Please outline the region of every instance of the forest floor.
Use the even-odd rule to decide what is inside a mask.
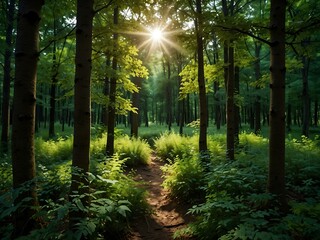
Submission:
[[[135,169],[136,174],[135,178],[139,183],[140,186],[147,190],[148,194],[147,197],[147,201],[151,208],[151,214],[144,217],[140,217],[134,220],[132,227],[132,230],[128,239],[133,240],[145,239],[146,240],[168,240],[173,239],[173,233],[178,230],[186,226],[191,220],[191,216],[186,214],[187,210],[191,207],[191,205],[179,203],[169,197],[169,192],[162,187],[162,183],[163,181],[161,167],[165,164],[154,153],[151,158],[151,163],[146,166],[142,166]],[[187,240],[192,238],[183,238]]]

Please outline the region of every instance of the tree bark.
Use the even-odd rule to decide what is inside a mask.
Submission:
[[[310,117],[310,102],[309,85],[308,78],[309,64],[310,60],[308,57],[304,56],[302,58],[303,67],[302,70],[302,87],[303,85],[302,94],[303,107],[302,110],[302,135],[309,137]]]
[[[199,96],[199,102],[200,122],[199,145],[199,153],[207,152],[207,130],[208,114],[206,94],[206,90],[204,74],[204,67],[203,44],[203,28],[202,11],[201,0],[196,0],[196,8],[197,12],[196,25],[197,43],[198,65],[198,74]]]
[[[14,91],[13,106],[14,110],[13,115],[12,140],[12,161],[13,183],[13,188],[16,189],[20,187],[24,184],[29,183],[23,189],[25,190],[15,200],[13,204],[17,206],[24,199],[28,198],[29,200],[25,202],[21,208],[18,208],[14,215],[14,238],[27,234],[37,226],[36,222],[32,217],[35,212],[35,208],[38,204],[35,184],[34,179],[36,175],[35,165],[34,142],[35,120],[36,92],[36,86],[37,64],[39,56],[39,34],[40,12],[44,1],[38,0],[30,1],[24,0],[20,0],[19,4],[16,45],[15,60],[15,74]]]
[[[56,40],[54,40],[53,43],[53,50],[52,55],[53,53],[52,60],[52,73],[51,77],[50,96],[50,102],[49,121],[49,138],[53,138],[55,135],[55,124],[56,100],[56,90],[58,70],[57,64],[56,51]],[[56,37],[56,19],[54,19],[54,30],[53,28],[54,33],[54,37]]]
[[[106,155],[111,157],[114,153],[114,131],[115,127],[116,107],[116,89],[117,79],[116,72],[118,63],[117,62],[117,54],[116,54],[118,42],[118,33],[115,32],[113,35],[114,46],[112,63],[113,75],[110,80],[110,92],[109,96],[108,115],[108,123],[107,128],[108,126],[107,134]],[[115,6],[114,11],[114,25],[117,25],[118,23],[119,8]]]
[[[255,105],[255,119],[254,130],[256,135],[261,133],[261,102],[260,91],[260,87],[256,87],[256,90],[257,92],[254,105]],[[261,43],[259,43],[255,42],[255,60],[254,64],[255,74],[255,80],[258,81],[261,77],[260,55],[261,51]]]
[[[2,114],[1,123],[2,127],[1,138],[2,151],[7,154],[8,150],[10,122],[10,86],[11,78],[10,74],[11,70],[11,59],[13,50],[12,49],[13,26],[14,22],[15,0],[10,0],[7,11],[7,19],[6,38],[5,42],[6,46],[4,57],[4,72],[3,81],[2,104]]]
[[[270,36],[271,40],[270,49],[270,100],[269,117],[270,126],[269,157],[269,163],[268,182],[267,191],[278,196],[281,204],[285,204],[285,74],[286,70],[285,65],[285,24],[286,0],[271,0],[270,21]]]
[[[70,192],[71,192],[71,197],[75,192],[79,194],[88,193],[89,189],[86,175],[89,171],[90,153],[90,138],[91,116],[91,96],[90,92],[91,78],[91,63],[92,41],[93,4],[93,0],[85,0],[87,1],[77,0],[77,15],[76,38],[75,74],[74,89],[74,140],[73,144],[72,173],[72,180]],[[85,216],[85,212],[70,212],[70,225],[71,229],[77,222],[77,218]],[[86,207],[88,198],[81,199]]]
[[[234,99],[235,81],[234,60],[234,49],[232,45],[231,47],[232,42],[228,47],[228,69],[227,90],[227,98],[226,109],[227,115],[226,113],[227,121],[227,151],[226,156],[228,160],[234,160],[234,156],[235,134],[235,118]]]
[[[239,143],[240,123],[240,106],[236,103],[234,101],[234,146],[235,148],[238,147]],[[234,70],[235,74],[234,80],[235,84],[235,94],[240,95],[240,70],[239,66],[235,66]]]

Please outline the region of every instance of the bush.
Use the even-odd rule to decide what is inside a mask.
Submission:
[[[164,160],[173,160],[177,157],[181,159],[182,158],[184,157],[193,155],[197,150],[197,143],[193,137],[191,141],[188,137],[179,136],[181,135],[174,133],[169,133],[167,132],[155,140],[155,146],[157,154],[160,157]]]
[[[123,136],[125,137],[117,138],[115,141],[115,151],[119,156],[120,159],[125,159],[125,162],[124,160],[126,166],[131,166],[144,165],[149,163],[150,162],[151,154],[151,149],[148,143],[144,140],[142,140],[138,138],[130,138],[127,136]]]
[[[162,167],[162,169],[165,175],[165,179],[163,183],[163,186],[170,191],[171,197],[175,198],[181,201],[188,202],[195,202],[204,197],[204,192],[202,188],[204,184],[204,174],[203,169],[200,162],[200,158],[195,156],[182,159],[177,157],[172,164],[169,163]]]

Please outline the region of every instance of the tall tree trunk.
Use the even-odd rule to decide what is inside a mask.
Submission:
[[[271,0],[270,21],[270,36],[271,40],[270,49],[270,104],[269,114],[270,130],[269,137],[270,135],[269,148],[269,165],[268,182],[267,191],[278,196],[281,203],[285,205],[285,74],[286,70],[285,65],[285,24],[286,0]]]
[[[310,117],[310,102],[309,85],[308,78],[309,64],[310,60],[308,57],[304,56],[302,58],[303,67],[302,70],[302,87],[303,85],[302,94],[303,107],[302,110],[302,135],[309,137]]]
[[[40,12],[44,1],[38,0],[31,1],[25,0],[19,0],[19,7],[16,44],[15,61],[15,74],[14,91],[13,106],[14,110],[13,115],[12,140],[12,161],[13,183],[13,188],[16,189],[28,182],[27,189],[16,198],[14,202],[15,207],[19,205],[23,199],[27,200],[23,203],[23,207],[19,207],[14,214],[14,238],[27,234],[36,227],[36,222],[32,217],[35,212],[35,207],[38,206],[35,182],[32,182],[36,174],[35,165],[34,142],[35,120],[36,92],[36,85],[37,65],[39,54],[39,34]]]
[[[53,53],[52,60],[52,73],[51,77],[50,96],[50,102],[49,121],[49,138],[51,138],[55,136],[55,122],[56,116],[55,118],[56,106],[56,92],[57,78],[58,72],[56,52],[56,40],[54,40],[53,43],[53,50],[52,55]],[[54,19],[53,29],[54,33],[54,39],[56,36],[56,19]]]
[[[166,93],[166,97],[167,115],[167,119],[168,131],[170,132],[171,130],[173,118],[172,115],[173,115],[172,112],[173,105],[172,98],[171,80],[171,68],[169,59],[168,58],[166,59],[167,65],[167,72]]]
[[[13,30],[14,18],[15,4],[15,0],[10,0],[7,11],[7,19],[6,38],[5,42],[6,46],[4,57],[4,74],[3,78],[2,107],[2,114],[1,123],[2,127],[1,138],[2,151],[7,154],[8,150],[9,134],[10,124],[10,87],[11,77],[10,75],[11,69],[12,45]]]
[[[234,103],[234,145],[236,148],[239,144],[240,123],[240,108],[239,103]],[[235,82],[235,94],[240,95],[240,71],[239,66],[235,66],[234,70],[235,72]]]
[[[200,123],[199,146],[199,152],[207,152],[207,130],[208,114],[206,94],[206,90],[204,74],[204,66],[203,43],[203,26],[202,11],[201,0],[196,0],[196,7],[197,13],[196,24],[197,44],[198,66],[198,74],[199,96],[199,101]]]
[[[260,87],[256,87],[257,95],[256,93],[255,101],[254,106],[255,104],[255,119],[254,130],[255,134],[260,134],[261,130],[261,106]],[[260,55],[261,51],[261,43],[259,43],[255,42],[255,60],[254,64],[255,76],[255,80],[258,81],[261,77]]]
[[[231,41],[228,47],[228,69],[227,90],[227,100],[226,109],[227,115],[226,113],[227,121],[227,154],[226,156],[228,160],[234,160],[234,155],[235,133],[235,117],[234,100],[235,80],[234,59],[234,47],[230,45],[233,43]]]
[[[93,0],[85,0],[87,1],[77,0],[77,15],[76,38],[75,74],[74,89],[74,136],[73,149],[72,168],[71,198],[75,191],[81,194],[88,193],[89,189],[87,178],[87,173],[89,172],[90,152],[90,138],[91,116],[91,97],[90,93],[91,77],[91,66],[92,36],[93,8]],[[70,227],[72,228],[76,224],[79,217],[85,216],[85,212],[70,212]],[[84,198],[82,203],[86,206],[88,199]]]
[[[110,95],[110,78],[107,74],[104,79],[104,84],[103,93],[105,97],[109,97]],[[103,125],[107,126],[108,124],[108,109],[106,104],[104,104],[102,110],[102,117],[101,121]],[[106,66],[108,70],[111,66],[111,57],[109,53],[106,53]]]
[[[116,53],[118,45],[117,43],[118,41],[118,33],[115,32],[113,35],[114,46],[113,47],[113,52],[112,67],[114,74],[111,78],[110,81],[110,93],[109,97],[108,114],[108,126],[107,124],[108,129],[107,135],[106,154],[111,157],[114,153],[114,131],[115,127],[116,107],[116,85],[117,79],[116,72],[118,63],[117,62],[117,53]],[[118,22],[119,9],[118,6],[114,8],[114,24],[115,26],[119,23]]]

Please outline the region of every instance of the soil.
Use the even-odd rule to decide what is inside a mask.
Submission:
[[[135,179],[140,182],[140,186],[146,189],[148,193],[147,200],[148,204],[150,205],[152,214],[137,218],[134,221],[130,235],[127,240],[137,240],[141,239],[150,240],[168,240],[172,239],[173,233],[179,229],[186,227],[191,220],[191,216],[186,214],[187,211],[191,206],[187,204],[182,204],[177,202],[169,197],[169,192],[162,187],[163,178],[162,177],[162,172],[160,168],[165,163],[153,154],[150,165],[138,167],[136,170],[136,174]],[[187,237],[183,239],[192,239]]]

